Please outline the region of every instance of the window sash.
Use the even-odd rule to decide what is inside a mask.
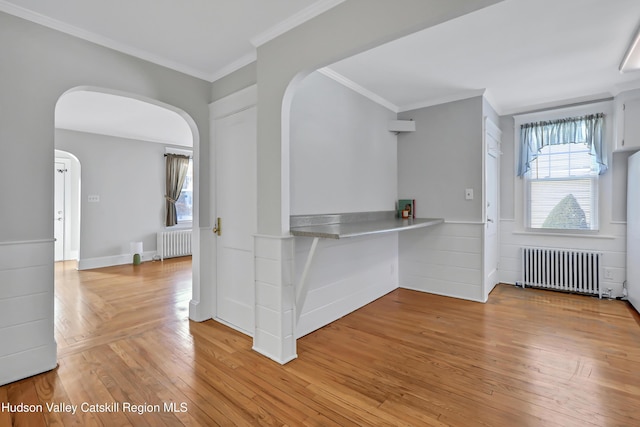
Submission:
[[[595,158],[584,144],[564,144],[562,145],[548,146],[543,148],[535,160],[531,162],[531,168],[524,177],[539,179],[552,179],[556,178],[565,179],[572,177],[586,177],[598,175],[598,166]]]
[[[526,228],[533,230],[546,230],[580,232],[598,231],[599,227],[599,217],[598,190],[599,182],[598,175],[585,175],[581,176],[572,176],[564,178],[531,178],[525,175],[525,195],[524,199],[526,216]],[[551,211],[560,204],[567,195],[575,193],[574,197],[584,212],[586,224],[585,228],[578,226],[578,222],[567,221],[567,227],[554,227],[549,225],[554,220],[549,218],[549,222],[545,227],[544,222],[551,216]],[[542,191],[547,202],[535,203],[535,191]],[[557,184],[557,190],[555,198],[553,194],[554,189],[547,188],[543,189],[543,185],[539,185],[539,189],[533,188],[538,184],[552,184]],[[580,181],[586,182],[582,189],[577,188]],[[562,205],[566,206],[574,201],[564,201]],[[566,191],[561,191],[564,185]],[[554,216],[558,216],[557,211]]]

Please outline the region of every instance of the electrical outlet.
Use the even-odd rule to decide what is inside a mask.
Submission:
[[[473,192],[474,193],[472,188],[469,188],[465,189],[465,199],[468,200],[473,200],[474,196]]]
[[[604,278],[610,280],[614,279],[613,278],[613,273],[611,269],[607,268],[605,268],[604,271]]]

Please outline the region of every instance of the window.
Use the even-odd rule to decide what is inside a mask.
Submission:
[[[190,159],[186,177],[179,197],[176,203],[176,211],[178,223],[191,222],[193,221],[193,159]]]
[[[164,226],[171,227],[180,224],[184,224],[191,225],[193,218],[193,162],[189,152],[176,152],[172,149],[171,151],[167,150],[165,157],[165,217]]]
[[[531,162],[531,168],[525,176],[528,211],[528,227],[534,229],[589,230],[598,230],[598,165],[587,144],[572,144],[552,145],[543,147],[535,160]]]
[[[598,177],[607,170],[606,148],[603,141],[604,113],[599,113],[576,117],[522,124],[520,128],[520,149],[518,169],[518,176],[524,177],[525,203],[525,224],[528,229],[562,230],[578,230],[591,231],[598,230]]]

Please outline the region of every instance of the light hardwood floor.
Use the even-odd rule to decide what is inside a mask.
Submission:
[[[59,348],[59,367],[53,371],[0,387],[0,403],[43,405],[43,410],[32,414],[0,412],[0,426],[180,425],[203,426],[223,425],[358,426],[404,425],[421,426],[640,426],[640,318],[627,303],[498,285],[486,305],[400,289],[298,341],[298,359],[282,367],[251,350],[252,339],[213,321],[194,323],[187,320],[191,275],[189,258],[181,259],[79,272],[66,263],[56,264],[56,337]],[[79,408],[76,414],[47,411],[46,402],[105,406]],[[185,412],[164,411],[164,404],[172,402]],[[159,405],[159,411],[154,407],[125,408],[124,404]],[[86,409],[109,409],[115,412],[90,412]]]

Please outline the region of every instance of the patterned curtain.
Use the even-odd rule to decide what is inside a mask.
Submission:
[[[166,154],[166,192],[165,196],[166,202],[166,217],[165,224],[167,227],[176,225],[178,222],[177,220],[176,203],[180,196],[187,173],[189,165],[189,156],[174,154]]]
[[[546,121],[524,124],[521,127],[520,153],[517,176],[524,176],[530,169],[530,164],[537,158],[540,151],[544,146],[574,143],[583,143],[588,145],[592,155],[596,155],[596,160],[599,166],[599,175],[605,173],[608,168],[606,148],[603,144],[604,113],[596,114],[550,121]]]

